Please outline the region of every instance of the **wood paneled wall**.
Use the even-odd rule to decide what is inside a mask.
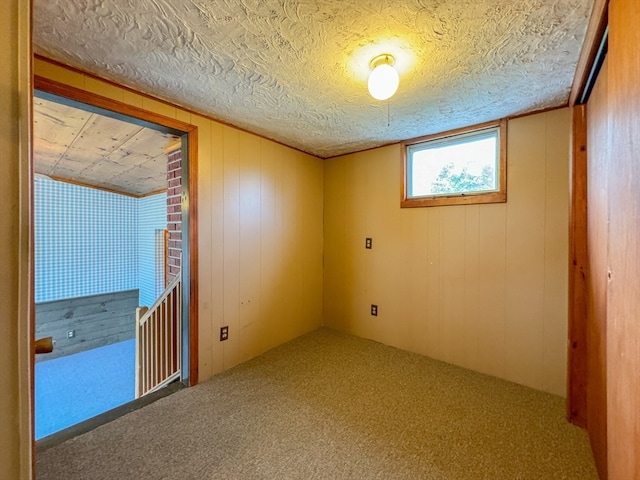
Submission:
[[[640,195],[640,164],[638,160],[640,148],[640,65],[640,31],[636,28],[640,14],[640,4],[635,0],[602,0],[597,3],[591,23],[608,24],[608,54],[587,105],[587,230],[584,240],[588,251],[586,305],[588,313],[585,325],[588,339],[587,360],[587,426],[600,477],[618,480],[640,478],[640,297]],[[572,372],[571,385],[584,381],[577,373]],[[592,50],[594,45],[584,45]]]
[[[607,297],[608,249],[608,217],[609,213],[607,180],[609,169],[608,153],[610,130],[609,131],[607,94],[608,86],[608,68],[605,62],[591,95],[587,108],[587,202],[588,206],[587,229],[587,335],[587,424],[597,467],[602,478],[606,478],[607,466],[607,450],[606,439],[607,435],[606,362]]]
[[[0,37],[3,47],[0,51],[0,61],[3,67],[0,72],[0,149],[3,156],[0,183],[3,210],[0,216],[0,257],[2,261],[0,272],[0,362],[2,366],[2,387],[0,393],[0,478],[26,480],[31,478],[32,466],[32,444],[31,437],[32,405],[30,396],[32,333],[29,328],[30,306],[33,299],[33,292],[30,285],[30,246],[31,226],[28,209],[30,192],[28,187],[29,177],[30,93],[30,3],[25,0],[6,0],[0,9]]]
[[[199,380],[204,379],[277,345],[322,325],[323,187],[323,167],[320,159],[176,107],[75,71],[37,59],[34,64],[36,74],[71,86],[197,126],[198,132],[197,190],[198,194],[198,262]],[[219,342],[219,332],[223,325],[229,326],[229,341]]]
[[[323,176],[321,160],[226,126],[207,121],[198,124],[201,152],[209,150],[213,162],[203,165],[199,173],[201,233],[200,315],[212,320],[201,324],[201,337],[218,339],[220,326],[228,324],[230,339],[219,346],[216,342],[202,342],[200,352],[202,374],[207,377],[321,325],[322,319],[322,202]]]
[[[139,289],[37,303],[35,307],[36,328],[35,330],[36,338],[51,336],[55,342],[55,347],[52,353],[37,356],[36,361],[45,361],[135,338],[135,315],[136,309],[139,305]],[[66,333],[70,330],[74,331],[74,337],[69,339]]]
[[[391,146],[325,161],[325,244],[324,317],[327,326],[564,396],[566,373],[568,226],[568,175],[571,117],[568,108],[510,120],[508,127],[508,203],[498,204],[400,209],[400,146]],[[370,316],[370,304],[378,304],[378,317]],[[365,250],[365,237],[373,238],[373,249]]]
[[[608,468],[610,480],[640,479],[640,159],[640,30],[637,25],[640,20],[640,2],[636,0],[611,0],[609,4],[608,96],[609,126],[607,191],[609,206],[608,245],[607,334],[607,378]]]

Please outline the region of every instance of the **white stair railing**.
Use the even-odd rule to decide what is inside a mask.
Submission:
[[[180,275],[177,275],[162,294],[150,308],[140,306],[136,310],[136,367],[135,390],[137,398],[157,390],[179,378],[181,373],[181,362],[182,324],[181,317],[182,307]]]

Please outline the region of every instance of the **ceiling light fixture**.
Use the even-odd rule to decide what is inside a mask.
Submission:
[[[395,62],[395,58],[389,54],[383,54],[375,57],[370,61],[370,67],[374,70],[369,74],[368,85],[368,89],[371,96],[378,100],[386,100],[393,96],[397,90],[399,85],[399,75],[397,71],[393,66]]]

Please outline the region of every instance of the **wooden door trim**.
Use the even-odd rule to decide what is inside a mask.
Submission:
[[[578,62],[569,98],[569,106],[573,106],[577,104],[589,80],[591,70],[595,62],[599,48],[608,25],[608,8],[609,0],[595,0],[592,12],[590,17],[581,52]]]
[[[120,116],[129,117],[142,125],[148,124],[156,127],[160,126],[187,134],[188,154],[188,181],[189,203],[188,211],[189,233],[188,245],[189,251],[189,286],[190,290],[189,303],[189,384],[193,386],[198,383],[198,289],[197,210],[197,168],[198,136],[197,126],[99,95],[36,75],[33,82],[33,89],[68,99],[73,102],[77,102],[114,113],[116,117]]]
[[[569,293],[567,380],[567,418],[571,423],[586,428],[587,424],[587,382],[588,372],[587,339],[588,323],[587,310],[588,306],[587,275],[588,260],[587,251],[587,140],[586,104],[572,107],[572,125],[570,177],[569,252]]]

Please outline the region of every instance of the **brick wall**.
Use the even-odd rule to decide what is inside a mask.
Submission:
[[[167,171],[167,179],[168,183],[167,196],[167,218],[168,240],[168,256],[167,283],[171,282],[180,272],[181,266],[182,235],[181,224],[181,151],[177,150],[168,154]]]

